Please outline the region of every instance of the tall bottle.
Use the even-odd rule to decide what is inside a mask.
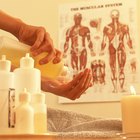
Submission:
[[[18,103],[18,96],[21,91],[25,88],[32,94],[32,93],[36,93],[41,86],[41,77],[40,70],[36,69],[35,67],[34,69],[34,60],[30,57],[28,53],[27,52],[24,58],[23,56],[20,60],[20,67],[14,70],[14,78],[15,90],[16,94],[15,98],[16,102],[16,106]]]
[[[43,93],[35,93],[37,94],[33,94],[32,97],[32,106],[34,109],[34,132],[37,133],[46,133],[47,131],[47,106],[45,102],[45,94]]]
[[[11,61],[14,66],[19,67],[19,61],[21,57],[25,56],[26,53],[30,53],[30,46],[22,43],[13,39],[7,37],[1,36],[0,39],[0,55],[2,54],[6,54],[7,58]],[[32,57],[35,61],[35,68],[39,69],[41,71],[41,75],[44,77],[48,77],[53,79],[57,78],[60,74],[63,68],[63,61],[62,61],[59,63],[55,64],[54,65],[52,61],[49,62],[49,63],[42,65],[39,64],[39,60],[47,55],[47,52],[45,52],[35,57],[33,55]]]
[[[13,129],[15,123],[14,118],[14,112],[15,102],[14,97],[15,99],[14,82],[14,76],[13,72],[10,72],[11,66],[11,62],[8,60],[7,60],[5,55],[2,55],[2,59],[0,61],[0,133],[10,133],[11,130],[12,132],[12,127]]]
[[[19,95],[19,104],[16,108],[15,111],[16,118],[15,129],[16,131],[14,132],[21,134],[33,134],[34,132],[34,111],[31,105],[30,106],[31,97],[30,93],[26,91],[26,88],[24,88],[24,92],[23,90]]]

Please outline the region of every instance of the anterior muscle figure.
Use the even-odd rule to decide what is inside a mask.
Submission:
[[[86,46],[88,46],[91,52],[91,55],[94,56],[95,54],[93,50],[93,44],[90,38],[90,31],[88,27],[81,25],[82,15],[79,13],[78,13],[74,15],[74,23],[75,23],[72,27],[67,30],[66,35],[66,40],[64,46],[64,57],[68,56],[67,55],[67,52],[69,48],[69,41],[71,41],[71,52],[70,50],[71,56],[71,65],[73,69],[73,70],[77,71],[77,72],[82,70],[86,68],[87,62],[87,53]]]
[[[127,25],[120,23],[119,18],[120,14],[118,10],[112,10],[111,12],[111,16],[112,22],[108,24],[108,25],[104,27],[103,34],[103,39],[101,47],[101,54],[105,53],[104,52],[104,50],[107,44],[109,45],[109,62],[111,70],[111,79],[114,87],[113,92],[118,92],[118,87],[117,82],[119,82],[119,87],[122,93],[123,91],[124,93],[124,85],[125,77],[124,68],[126,61],[125,43],[124,42],[125,38],[127,40],[127,44],[132,51],[132,41],[130,37],[129,31],[129,27]]]

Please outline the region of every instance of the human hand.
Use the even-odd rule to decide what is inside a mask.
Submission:
[[[57,49],[54,48],[52,38],[51,40],[50,36],[48,32],[46,32],[45,28],[41,27],[33,26],[25,24],[22,24],[22,25],[19,30],[19,33],[17,37],[19,40],[20,41],[27,44],[31,46],[31,49],[30,50],[33,56],[36,56],[44,52],[46,52],[46,56],[39,61],[40,64],[44,64],[49,62],[49,61],[53,60],[53,63],[59,63],[61,60],[61,52]]]
[[[76,76],[75,77],[73,80],[67,83],[63,84],[59,82],[54,80],[50,80],[46,81],[45,79],[42,79],[41,87],[43,91],[46,91],[51,92],[59,96],[65,97],[70,99],[72,100],[76,100],[74,99],[80,98],[80,97],[91,85],[91,83],[92,77],[89,69],[85,69],[85,71],[80,73]]]

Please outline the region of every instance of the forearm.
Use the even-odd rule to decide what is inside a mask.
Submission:
[[[16,37],[18,38],[19,31],[22,25],[24,25],[24,23],[19,19],[13,17],[9,15],[8,15],[2,11],[0,9],[0,20],[1,18],[0,23],[0,29],[4,30],[11,33],[12,34]]]

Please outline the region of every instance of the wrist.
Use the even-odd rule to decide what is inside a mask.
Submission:
[[[11,33],[18,39],[19,39],[20,33],[22,29],[23,28],[25,28],[23,27],[27,25],[19,19],[16,19],[15,23],[15,27],[13,29]]]
[[[19,31],[21,27],[24,23],[19,19],[16,18],[9,15],[8,15],[2,11],[0,9],[0,18],[2,19],[0,23],[0,29],[4,30],[12,34],[17,37],[18,37]]]

